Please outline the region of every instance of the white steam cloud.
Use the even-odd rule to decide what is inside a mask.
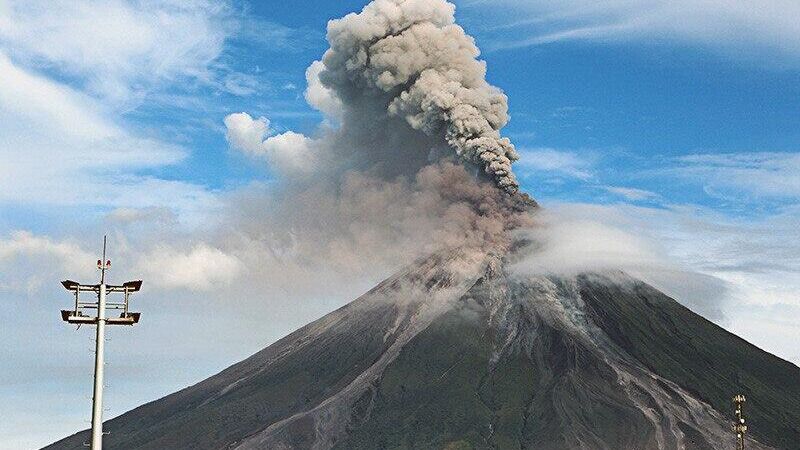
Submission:
[[[272,166],[284,173],[293,174],[300,174],[310,171],[315,163],[310,147],[310,139],[301,134],[290,131],[270,137],[269,120],[265,118],[254,119],[246,113],[235,113],[227,116],[224,120],[227,130],[226,136],[231,146],[252,156],[266,158]]]
[[[206,291],[218,286],[227,286],[243,271],[243,264],[239,259],[205,243],[199,243],[192,248],[184,251],[166,246],[157,247],[140,259],[135,271],[141,274],[151,283],[159,287],[170,289],[188,289],[192,291]]]
[[[677,255],[671,255],[675,243],[666,241],[667,236],[658,236],[658,229],[663,226],[670,213],[663,212],[656,217],[644,218],[651,210],[636,208],[625,211],[618,207],[574,204],[561,204],[537,211],[535,225],[518,231],[518,235],[531,243],[530,249],[508,269],[513,273],[524,276],[533,275],[575,276],[582,273],[593,272],[611,273],[623,271],[659,289],[708,319],[724,323],[723,307],[731,302],[729,283],[714,275],[700,272]]]

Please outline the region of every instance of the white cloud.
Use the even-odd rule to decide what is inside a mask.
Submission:
[[[325,34],[318,28],[293,28],[260,18],[251,14],[247,14],[247,8],[245,7],[245,14],[238,18],[239,23],[235,35],[237,39],[255,44],[265,51],[277,51],[283,54],[302,51],[311,48],[318,43],[324,41]]]
[[[163,168],[184,163],[191,156],[189,150],[158,135],[162,130],[137,127],[135,114],[126,114],[145,103],[160,102],[167,108],[180,107],[202,112],[209,101],[190,96],[206,88],[217,94],[250,95],[258,89],[254,75],[239,73],[224,62],[232,40],[237,44],[285,42],[292,45],[299,40],[307,43],[294,29],[251,19],[242,6],[228,1],[123,0],[74,2],[61,0],[43,3],[9,0],[0,2],[0,114],[0,205],[22,204],[30,208],[82,205],[100,208],[168,208],[176,214],[179,223],[202,223],[218,204],[216,192],[192,181],[159,178]],[[285,146],[300,142],[295,135],[274,140],[276,159],[289,166],[295,162]]]
[[[166,246],[160,246],[143,256],[137,266],[137,271],[143,275],[151,284],[158,288],[175,289],[187,289],[193,291],[203,291],[216,290],[229,284],[243,271],[243,265],[239,259],[205,243],[199,243],[189,250],[184,251]]]
[[[727,153],[697,153],[666,159],[647,160],[647,166],[628,173],[628,180],[645,178],[663,180],[671,185],[679,184],[684,188],[700,186],[708,196],[729,201],[733,204],[768,206],[785,206],[800,199],[800,152],[773,152],[751,151]],[[597,150],[571,150],[543,147],[520,149],[521,159],[514,165],[521,178],[530,177],[538,180],[570,178],[582,182],[583,186],[602,190],[621,197],[628,201],[665,200],[659,193],[633,187],[596,183],[605,179],[610,172],[607,161],[602,165]],[[616,170],[611,174],[618,175]]]
[[[157,0],[145,2],[113,1],[91,1],[77,2],[58,0],[42,3],[11,0],[6,2],[0,13],[0,43],[19,60],[56,69],[69,76],[83,78],[89,92],[116,102],[124,102],[134,97],[139,97],[160,83],[187,77],[206,78],[208,65],[221,54],[230,26],[227,22],[229,9],[226,4],[198,0],[187,2],[178,2],[171,0]]]
[[[38,236],[28,231],[14,231],[6,239],[0,239],[0,291],[9,291],[17,293],[26,293],[30,296],[36,294],[45,285],[49,283],[55,283],[66,277],[89,277],[93,275],[95,256],[83,250],[79,244],[72,240],[58,241],[45,236]]]
[[[518,38],[504,37],[497,47],[508,48],[538,45],[567,40],[597,41],[642,40],[657,42],[669,41],[701,45],[737,57],[758,58],[775,65],[775,59],[788,57],[796,61],[800,56],[800,30],[796,19],[800,14],[800,3],[793,0],[775,0],[767,2],[753,3],[730,0],[613,0],[601,2],[586,0],[526,0],[471,1],[471,4],[487,4],[507,21],[502,27],[504,36],[523,36]],[[510,26],[507,20],[513,16]],[[514,28],[515,32],[509,32],[508,28]]]
[[[227,130],[226,136],[231,146],[252,156],[266,158],[273,167],[283,173],[294,174],[301,174],[309,171],[313,168],[315,161],[311,147],[312,140],[301,134],[290,131],[269,137],[271,132],[269,120],[263,117],[254,120],[248,113],[233,113],[224,118],[224,122]]]
[[[689,181],[703,183],[709,193],[715,193],[732,196],[743,196],[789,198],[800,198],[800,152],[743,152],[736,153],[699,154],[689,155],[678,158],[678,167],[667,171],[668,174],[676,174]]]
[[[644,236],[640,236],[604,222],[602,218],[597,219],[572,211],[561,211],[547,208],[537,213],[537,227],[527,232],[530,238],[539,245],[533,253],[515,268],[515,269],[535,272],[568,273],[578,273],[588,270],[617,269],[627,269],[646,266],[651,267],[664,265],[663,253]]]
[[[110,255],[115,263],[115,275],[119,277],[143,277],[149,286],[161,289],[219,292],[243,272],[244,266],[240,259],[214,246],[204,242],[182,247],[156,244],[150,239],[138,238],[135,245],[127,241],[125,234],[111,235]],[[96,274],[94,263],[100,255],[85,250],[83,245],[74,239],[61,240],[27,231],[16,231],[0,241],[0,286],[7,290],[24,291],[31,293],[44,283],[55,283],[66,277],[93,279]]]
[[[585,270],[624,270],[650,283],[706,317],[723,325],[759,346],[790,359],[800,355],[797,327],[766,324],[780,317],[789,317],[800,309],[800,230],[800,211],[791,211],[758,220],[735,220],[702,208],[682,206],[663,209],[620,204],[611,206],[563,203],[550,205],[541,212],[540,227],[530,233],[542,246],[528,259],[518,264],[515,270],[538,273],[573,273]]]
[[[6,262],[16,258],[30,258],[53,259],[68,268],[77,270],[93,260],[92,256],[83,250],[77,244],[70,242],[58,242],[46,237],[37,236],[27,231],[17,231],[12,233],[8,239],[0,240],[0,261]],[[77,264],[76,261],[84,261]]]
[[[154,177],[131,175],[116,175],[94,180],[103,192],[99,194],[86,191],[73,200],[77,203],[90,203],[94,200],[99,205],[113,205],[118,207],[167,209],[172,212],[179,223],[191,227],[211,227],[219,220],[217,216],[218,210],[222,205],[219,192],[194,183],[175,180],[167,180]]]
[[[175,212],[170,209],[165,207],[126,208],[126,207],[113,209],[106,217],[110,221],[120,224],[128,224],[144,222],[153,222],[165,224],[171,224],[176,222]]]
[[[800,336],[800,324],[796,319],[800,314],[800,307],[789,305],[778,305],[769,307],[759,307],[749,306],[738,315],[727,328],[739,336],[757,336],[758,345],[799,366],[800,366],[800,346],[798,346],[798,336]]]
[[[63,0],[36,2],[20,0],[4,0],[0,6],[0,47],[18,64],[28,70],[46,70],[59,79],[66,79],[86,93],[121,110],[135,108],[146,100],[160,100],[163,95],[174,95],[174,88],[205,86],[217,91],[239,96],[253,95],[264,82],[249,74],[239,72],[225,62],[232,47],[255,44],[284,52],[307,48],[312,40],[320,37],[319,31],[295,29],[248,15],[247,4],[233,1],[193,0],[182,1],[172,0],[90,0],[78,2]]]
[[[591,158],[585,154],[581,155],[574,151],[542,147],[543,148],[524,148],[519,150],[520,155],[520,159],[515,165],[515,170],[524,176],[528,172],[547,172],[551,174],[557,174],[564,175],[584,181],[590,180],[593,176],[591,169],[592,163]]]
[[[21,124],[18,130],[45,128],[54,128],[57,133],[67,133],[72,136],[99,140],[112,137],[119,134],[119,130],[105,119],[97,103],[69,88],[27,71],[14,64],[4,53],[0,50],[0,79],[4,80],[0,88],[0,111],[6,114],[13,114]]]
[[[132,135],[108,118],[109,113],[102,104],[74,89],[17,66],[0,51],[0,78],[3,82],[0,86],[0,133],[6,140],[0,144],[0,156],[18,163],[29,160],[48,161],[55,157],[69,161],[72,170],[80,167],[117,165],[134,166],[150,166],[176,163],[185,156],[185,150],[180,147]],[[39,139],[53,139],[51,143],[44,143],[40,149],[24,148],[29,144],[35,147]]]
[[[298,173],[306,172],[312,168],[314,164],[312,153],[310,146],[311,140],[304,135],[290,131],[267,138],[262,144],[264,151],[275,165],[285,172]]]
[[[80,91],[18,66],[0,51],[0,135],[0,203],[11,204],[20,203],[30,207],[45,205],[58,205],[62,207],[81,205],[129,207],[160,206],[170,207],[180,212],[197,212],[203,206],[215,203],[212,193],[192,183],[159,179],[137,175],[139,169],[161,167],[181,163],[189,152],[182,147],[134,133],[110,118],[115,115],[105,104]],[[188,220],[197,222],[196,216]]]
[[[343,106],[341,100],[329,89],[324,86],[319,78],[320,73],[325,69],[324,64],[320,61],[314,61],[307,69],[305,74],[307,83],[307,88],[305,92],[305,98],[308,104],[315,109],[323,113],[327,119],[335,121],[340,121],[343,110]]]
[[[586,249],[587,256],[598,262],[633,260],[634,266],[651,258],[676,261],[683,268],[719,278],[737,286],[740,292],[752,292],[744,289],[749,283],[755,290],[770,293],[760,295],[748,294],[740,296],[739,300],[762,305],[783,303],[800,305],[800,299],[795,295],[800,286],[800,237],[800,229],[796,225],[800,220],[797,210],[755,220],[735,220],[703,208],[684,206],[674,206],[668,209],[642,207],[624,204],[609,206],[585,204],[557,204],[548,206],[553,218],[549,220],[569,229],[570,224],[597,223],[603,225],[583,233],[573,233],[578,238],[566,248]],[[593,239],[592,235],[615,236],[621,239],[611,239],[610,250],[606,251],[603,242],[582,245],[583,239]],[[624,257],[605,258],[596,257],[595,246],[600,246],[599,255],[619,253]],[[624,232],[625,236],[604,233],[605,227]],[[564,233],[559,230],[549,231],[556,238]],[[629,250],[629,245],[638,251]]]
[[[261,156],[263,152],[262,146],[264,138],[269,132],[270,121],[263,117],[254,120],[249,114],[243,112],[241,113],[234,113],[225,117],[224,121],[226,128],[226,137],[233,148],[240,150],[255,156]]]
[[[659,197],[656,193],[650,191],[634,188],[614,186],[603,186],[603,189],[613,194],[621,196],[630,201],[639,201],[655,199]]]
[[[260,83],[262,84],[256,77],[236,72],[225,75],[222,85],[225,91],[237,96],[247,96],[258,92]]]

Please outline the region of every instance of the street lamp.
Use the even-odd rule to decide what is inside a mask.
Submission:
[[[106,259],[106,251],[107,237],[103,238],[103,258],[97,261],[97,267],[101,272],[100,284],[86,285],[70,280],[61,281],[62,286],[69,291],[74,293],[74,308],[70,310],[61,310],[62,320],[71,324],[96,326],[94,381],[92,417],[92,429],[91,450],[102,450],[102,402],[103,390],[105,325],[126,325],[131,326],[138,323],[140,318],[140,313],[129,311],[129,300],[131,294],[140,291],[142,284],[141,280],[131,281],[118,285],[107,285],[105,278],[106,272],[111,266],[111,261]],[[122,302],[106,302],[106,293],[123,293],[123,298]],[[90,301],[82,301],[79,294],[89,292],[96,294],[96,300]],[[106,317],[106,309],[122,311],[118,317]]]

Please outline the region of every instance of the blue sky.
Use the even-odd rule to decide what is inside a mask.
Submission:
[[[276,182],[270,164],[229,148],[223,118],[236,111],[268,119],[271,136],[291,130],[313,136],[324,116],[305,101],[306,69],[326,51],[326,21],[362,9],[365,1],[174,2],[170,0],[93,2],[0,2],[0,300],[9,312],[0,321],[4,366],[0,371],[0,449],[34,448],[86,426],[89,408],[91,356],[88,330],[76,332],[58,321],[57,311],[68,299],[56,288],[61,276],[90,277],[101,234],[110,233],[120,277],[144,276],[149,290],[142,294],[143,325],[135,330],[112,331],[108,403],[111,416],[202,379],[356,296],[383,275],[377,271],[344,287],[323,277],[301,293],[282,288],[264,295],[271,277],[257,271],[258,254],[237,253],[221,217],[254,189]],[[800,6],[785,0],[743,9],[724,1],[628,1],[457,1],[457,21],[475,38],[488,67],[488,80],[508,94],[512,121],[504,130],[524,156],[515,167],[524,189],[570,224],[592,221],[646,239],[671,266],[714,280],[693,293],[662,276],[663,288],[727,328],[795,363],[800,363],[800,325],[788,319],[800,313],[800,226],[800,30],[796,23]]]

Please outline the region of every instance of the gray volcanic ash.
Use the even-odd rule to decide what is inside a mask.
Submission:
[[[506,95],[486,82],[486,64],[476,59],[480,53],[474,42],[454,20],[454,6],[444,1],[399,1],[377,0],[367,5],[360,14],[352,14],[330,23],[327,36],[331,46],[323,58],[324,69],[318,74],[322,84],[332,90],[345,107],[345,120],[369,124],[377,106],[392,116],[401,117],[414,129],[443,140],[465,161],[480,164],[500,188],[512,194],[520,188],[510,166],[519,157],[510,141],[501,137],[499,131],[508,121]]]
[[[291,132],[269,137],[269,122],[243,113],[230,114],[225,120],[229,143],[250,155],[265,157],[279,182],[233,203],[228,215],[245,241],[264,242],[273,254],[287,255],[308,265],[321,260],[355,272],[371,266],[395,270],[399,261],[406,262],[445,248],[467,247],[482,248],[499,245],[495,253],[502,253],[509,230],[531,222],[525,210],[535,209],[535,202],[520,191],[511,167],[517,156],[512,144],[499,133],[508,120],[506,95],[485,81],[486,67],[473,40],[454,21],[454,6],[446,1],[380,0],[369,3],[362,12],[331,21],[328,28],[329,51],[309,68],[307,100],[327,116],[316,137],[308,137]]]

